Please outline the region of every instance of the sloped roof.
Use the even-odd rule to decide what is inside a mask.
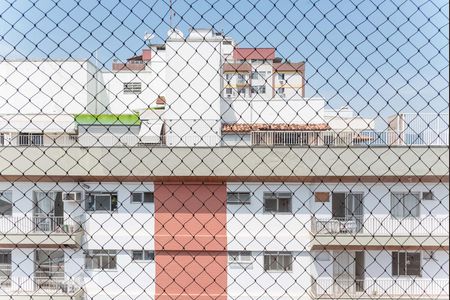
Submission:
[[[244,60],[253,59],[260,59],[273,60],[275,57],[275,48],[235,48],[233,54],[233,58],[236,59],[246,59]]]

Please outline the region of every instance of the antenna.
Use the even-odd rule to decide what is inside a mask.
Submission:
[[[172,0],[169,0],[169,25],[172,30],[173,27],[173,22],[172,24],[173,19],[172,21],[173,17],[173,9],[172,4],[173,6]]]

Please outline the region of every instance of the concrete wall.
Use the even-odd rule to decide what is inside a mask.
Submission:
[[[137,176],[149,178],[153,176],[186,176],[190,177],[197,176],[226,176],[230,181],[234,177],[247,178],[246,181],[255,181],[254,178],[263,178],[284,176],[288,180],[300,180],[296,176],[308,181],[318,176],[341,177],[343,181],[348,176],[353,183],[356,178],[372,177],[372,182],[377,182],[381,176],[394,176],[396,180],[400,177],[409,177],[414,181],[419,176],[448,176],[448,148],[444,147],[330,147],[299,148],[291,147],[239,147],[189,148],[179,147],[175,148],[117,147],[94,147],[90,148],[62,147],[2,147],[0,153],[0,171],[6,180],[10,176],[74,176],[87,181],[89,176]],[[12,169],[10,161],[15,165]]]

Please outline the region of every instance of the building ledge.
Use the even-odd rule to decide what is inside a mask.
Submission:
[[[382,180],[386,182],[448,182],[449,151],[447,147],[385,147],[367,148],[324,147],[308,148],[278,147],[274,148],[264,147],[216,147],[212,148],[202,147],[195,148],[183,147],[88,147],[9,147],[0,147],[0,172],[2,180],[43,180],[48,179],[84,181],[90,180],[129,181],[143,180],[156,181],[162,180],[215,181],[284,181],[317,182],[378,182]]]

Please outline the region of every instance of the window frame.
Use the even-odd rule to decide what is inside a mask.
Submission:
[[[100,249],[102,250],[88,250],[85,256],[85,268],[88,270],[114,271],[117,270],[117,258],[118,250],[106,250]],[[94,267],[94,262],[98,260],[99,263],[97,267]],[[107,259],[106,263],[103,261]]]
[[[6,203],[9,203],[10,208],[9,208],[4,211],[8,213],[3,213],[0,209],[0,217],[5,216],[12,216],[13,212],[12,190],[2,190],[4,191],[0,191],[0,201],[2,201]],[[9,199],[4,195],[7,194],[9,195]]]
[[[251,92],[252,94],[256,94],[260,95],[262,94],[266,94],[266,85],[255,85],[251,87]]]
[[[155,260],[155,255],[154,251],[150,250],[132,250],[131,253],[131,257],[132,261],[137,262],[143,262],[147,263],[152,262]],[[141,252],[140,259],[136,259],[135,256],[135,255],[137,252]],[[150,256],[147,256],[148,255]]]
[[[277,79],[280,81],[286,81],[286,74],[284,73],[277,73]]]
[[[142,82],[124,82],[123,85],[123,93],[126,94],[138,94],[142,93]]]
[[[250,205],[251,203],[251,193],[249,192],[244,192],[235,191],[231,192],[227,192],[227,205]],[[230,198],[237,195],[236,199],[238,200],[234,202],[229,201]],[[244,195],[248,196],[248,200],[244,198],[243,200],[238,196],[243,195]]]
[[[390,207],[390,214],[392,218],[399,219],[405,219],[420,218],[421,214],[421,196],[419,192],[391,192]],[[414,207],[414,212],[408,210],[405,204],[405,200],[408,195],[412,196],[417,200],[417,204]],[[401,214],[395,210],[401,209]],[[397,195],[403,195],[400,197]]]
[[[397,276],[401,277],[408,276],[422,277],[422,263],[423,257],[421,252],[394,251],[391,254],[392,276]],[[411,255],[418,256],[418,264],[419,264],[417,268],[412,268],[412,270],[417,270],[419,274],[413,273],[409,273],[408,264],[407,262],[409,261],[408,256],[413,256]]]
[[[253,263],[252,252],[250,251],[229,251],[228,254],[228,264],[232,265],[247,266],[251,265]],[[248,261],[243,259],[244,257],[248,257]]]
[[[264,259],[264,271],[267,272],[293,272],[293,266],[294,258],[292,252],[288,251],[268,251],[263,253]],[[276,257],[277,262],[270,262],[271,257]],[[290,258],[289,259],[289,262],[286,266],[286,257]],[[273,268],[274,264],[276,265],[274,266],[282,266],[279,268]],[[281,257],[282,264],[278,263]]]
[[[290,192],[264,192],[263,195],[263,211],[264,213],[273,214],[291,214],[292,212],[292,206],[293,194]],[[288,210],[286,211],[280,211],[280,200],[282,199],[288,199],[289,203],[288,204]],[[276,202],[276,210],[267,210],[266,200],[275,200]]]
[[[85,207],[87,212],[114,212],[118,210],[119,203],[118,199],[118,195],[117,192],[87,192],[85,198],[86,203]],[[98,196],[109,196],[110,202],[109,209],[105,209],[99,210],[96,205],[97,202],[95,197],[97,197]]]
[[[134,192],[131,192],[130,199],[130,203],[133,204],[141,204],[141,205],[145,204],[149,204],[154,203],[154,192],[144,191],[139,191]],[[139,201],[134,201],[134,195],[140,194],[141,196],[141,200]],[[148,197],[147,199],[146,196],[151,197],[151,201],[145,201],[148,200]]]

